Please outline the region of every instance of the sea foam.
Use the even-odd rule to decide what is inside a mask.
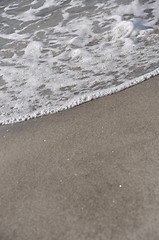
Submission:
[[[108,1],[80,1],[75,0],[69,1],[34,0],[22,1],[17,0],[7,5],[3,2],[0,9],[1,13],[0,54],[0,123],[4,124],[16,122],[59,111],[69,108],[93,99],[119,91],[159,74],[158,62],[159,48],[159,31],[158,27],[159,21],[159,0],[142,2],[137,0],[124,2],[119,5],[116,0]]]

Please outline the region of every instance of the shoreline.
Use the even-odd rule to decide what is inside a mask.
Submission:
[[[2,125],[13,124],[18,122],[27,121],[31,119],[33,119],[49,115],[49,114],[53,114],[70,109],[81,105],[93,100],[95,100],[99,98],[108,96],[114,94],[141,83],[145,81],[151,80],[154,77],[158,77],[159,75],[159,68],[156,68],[156,69],[139,77],[137,77],[127,82],[121,84],[117,86],[109,87],[108,89],[100,90],[100,92],[98,91],[94,91],[93,94],[87,94],[89,93],[82,95],[79,99],[79,97],[71,99],[72,100],[67,100],[61,107],[57,107],[53,110],[45,108],[39,112],[39,111],[32,113],[27,115],[21,116],[14,118],[9,117],[9,119],[3,120],[0,121],[0,126]]]
[[[111,95],[102,97],[67,110],[22,122],[0,126],[0,142],[1,146],[0,155],[0,238],[16,240],[38,239],[47,240],[57,239],[72,240],[139,240],[157,239],[159,235],[159,210],[159,164],[158,160],[159,152],[159,112],[158,108],[159,98],[159,75],[132,87]]]

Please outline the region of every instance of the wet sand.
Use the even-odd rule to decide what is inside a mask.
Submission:
[[[24,122],[0,127],[0,240],[155,240],[159,239],[159,92],[159,78],[158,76],[121,92],[92,101],[63,112]]]

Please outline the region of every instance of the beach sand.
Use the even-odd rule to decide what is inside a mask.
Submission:
[[[118,93],[95,100],[69,110],[20,123],[0,127],[0,240],[159,240],[159,92],[159,76]]]

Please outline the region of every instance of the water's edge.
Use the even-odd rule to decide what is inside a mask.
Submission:
[[[28,120],[33,119],[55,113],[72,108],[93,100],[97,99],[101,97],[108,96],[126,89],[143,82],[147,80],[151,80],[151,78],[156,76],[159,75],[159,68],[156,68],[156,69],[150,72],[139,77],[135,78],[132,80],[121,84],[116,87],[116,86],[111,87],[107,89],[95,92],[95,90],[92,95],[91,93],[82,95],[80,98],[78,97],[75,98],[67,101],[60,107],[55,109],[54,106],[51,108],[46,109],[46,108],[41,111],[38,111],[31,114],[27,114],[24,116],[19,116],[16,118],[9,118],[3,121],[0,120],[0,125],[2,125],[11,124]]]

